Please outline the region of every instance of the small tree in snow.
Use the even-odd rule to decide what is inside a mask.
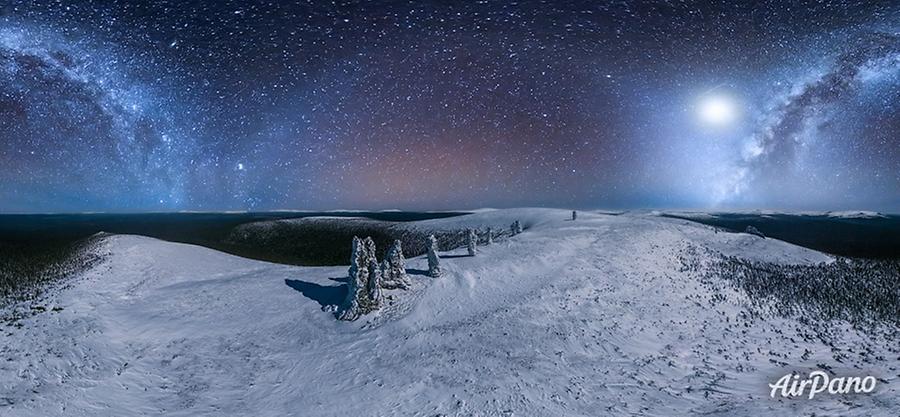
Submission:
[[[574,222],[577,218],[577,212],[573,210],[572,213],[572,219]]]
[[[396,288],[407,289],[412,285],[405,271],[405,258],[402,251],[402,242],[396,239],[394,243],[387,253],[382,263],[382,287],[386,289],[392,289]]]
[[[427,254],[429,271],[428,272],[430,276],[436,278],[442,276],[442,270],[440,264],[440,259],[438,255],[438,247],[437,240],[434,235],[430,235],[428,238],[426,243],[427,247]]]
[[[491,227],[488,227],[487,230],[487,240],[486,244],[489,245],[493,244],[493,231]]]
[[[475,256],[477,253],[477,235],[475,229],[469,229],[467,235],[467,251],[470,256]]]

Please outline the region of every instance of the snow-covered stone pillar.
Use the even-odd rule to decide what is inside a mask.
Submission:
[[[361,315],[367,296],[366,291],[369,281],[369,272],[367,262],[368,258],[366,245],[358,237],[354,236],[352,243],[351,258],[351,264],[348,273],[348,293],[338,313],[338,319],[350,321],[355,320]]]
[[[469,229],[467,235],[467,251],[470,256],[475,256],[477,253],[477,234],[475,229]]]
[[[366,255],[367,257],[365,265],[369,265],[369,261],[375,259],[377,264],[376,253],[376,245],[374,241],[371,237],[367,237],[362,241],[365,245],[366,251]]]
[[[378,262],[373,256],[370,260],[368,268],[370,272],[368,284],[366,291],[367,300],[366,301],[366,313],[380,308],[382,301],[382,293],[381,288],[382,272],[379,268]]]
[[[523,229],[519,220],[516,220],[511,226],[511,231],[513,235],[516,235],[522,233]]]
[[[348,273],[348,294],[337,315],[340,320],[352,321],[357,319],[361,316],[379,308],[381,303],[381,274],[375,254],[376,246],[370,236],[363,240],[354,236],[351,253],[351,263]]]
[[[402,242],[396,239],[394,243],[387,253],[382,263],[382,288],[389,289],[399,288],[404,289],[410,288],[411,283],[405,269],[405,258],[402,251]]]
[[[437,240],[434,235],[430,235],[427,240],[427,254],[429,271],[428,272],[430,276],[436,278],[442,276],[442,270],[440,264],[440,259],[438,255],[438,247]]]

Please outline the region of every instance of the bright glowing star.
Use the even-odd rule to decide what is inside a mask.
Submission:
[[[699,116],[704,122],[715,125],[725,125],[735,120],[737,113],[735,105],[733,101],[726,97],[718,96],[705,97],[699,107]]]

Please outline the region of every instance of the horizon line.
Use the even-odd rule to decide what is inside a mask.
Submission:
[[[680,213],[700,212],[705,213],[740,214],[777,214],[800,215],[820,215],[832,213],[861,213],[888,216],[900,216],[900,212],[886,212],[868,209],[783,209],[761,208],[703,208],[643,207],[621,208],[586,208],[535,206],[498,207],[489,207],[428,210],[406,209],[320,209],[278,209],[248,210],[165,210],[79,211],[59,211],[35,212],[18,211],[6,212],[0,211],[0,216],[55,215],[132,215],[155,214],[255,214],[278,213],[386,213],[390,212],[409,213],[469,213],[487,210],[495,210],[537,208],[584,211],[634,212],[647,211],[654,211]]]

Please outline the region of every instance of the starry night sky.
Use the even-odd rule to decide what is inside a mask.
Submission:
[[[900,2],[766,2],[440,1],[364,1],[332,2],[0,0],[0,212],[322,209],[452,209],[505,206],[822,209],[865,209],[900,212]]]

